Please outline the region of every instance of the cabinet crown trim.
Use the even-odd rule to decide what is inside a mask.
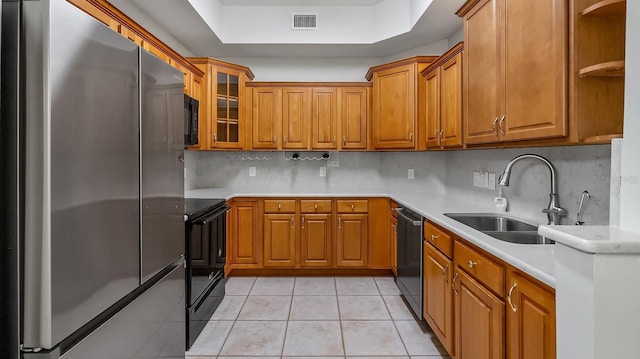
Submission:
[[[433,62],[421,71],[421,76],[425,76],[448,61],[459,53],[463,51],[464,47],[464,42],[459,42]]]
[[[369,82],[246,82],[245,85],[247,87],[371,87],[374,85]]]
[[[209,64],[223,67],[239,71],[244,72],[249,80],[253,80],[255,76],[251,70],[251,69],[245,66],[240,65],[208,57],[188,57],[187,59],[194,64]]]
[[[459,17],[463,17],[478,3],[483,0],[468,0],[455,14]]]
[[[417,63],[425,63],[429,64],[438,59],[439,56],[415,56],[409,58],[396,61],[376,66],[369,68],[368,72],[366,73],[365,77],[367,81],[371,81],[374,73],[380,71],[405,65]]]

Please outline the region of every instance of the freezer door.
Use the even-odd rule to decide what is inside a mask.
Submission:
[[[133,290],[139,285],[139,204],[138,47],[63,0],[22,1],[25,56],[22,61],[26,78],[23,105],[25,110],[26,134],[24,293],[24,347],[51,348]]]
[[[123,358],[140,359],[161,358],[165,359],[176,358],[184,358],[185,348],[185,331],[184,268],[180,264],[174,270],[104,324],[89,336],[61,356],[61,359],[106,359]]]
[[[142,168],[141,176],[142,190],[142,210],[141,277],[144,282],[184,253],[184,180],[183,176],[184,136],[184,105],[183,74],[148,52],[141,50],[141,118]]]

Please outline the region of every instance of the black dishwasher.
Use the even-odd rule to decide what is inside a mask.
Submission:
[[[396,282],[402,294],[410,306],[417,318],[422,319],[422,272],[423,274],[422,266],[423,262],[422,257],[422,236],[423,220],[420,215],[405,208],[398,208],[397,240],[397,277]]]

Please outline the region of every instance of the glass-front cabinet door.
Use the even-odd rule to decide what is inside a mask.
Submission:
[[[240,119],[239,112],[239,76],[224,72],[218,71],[216,86],[217,91],[216,98],[217,108],[215,120],[215,126],[213,126],[213,148],[218,144],[240,144],[239,123]]]
[[[213,102],[216,108],[212,119],[211,148],[243,148],[243,133],[246,120],[245,120],[241,110],[242,93],[244,88],[244,82],[242,76],[239,72],[218,68],[215,75],[214,94],[215,98]]]

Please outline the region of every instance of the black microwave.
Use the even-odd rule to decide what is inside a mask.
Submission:
[[[198,144],[198,114],[199,104],[198,100],[194,99],[187,95],[184,95],[184,114],[185,124],[184,122],[185,131],[184,142],[185,146],[196,145]]]

